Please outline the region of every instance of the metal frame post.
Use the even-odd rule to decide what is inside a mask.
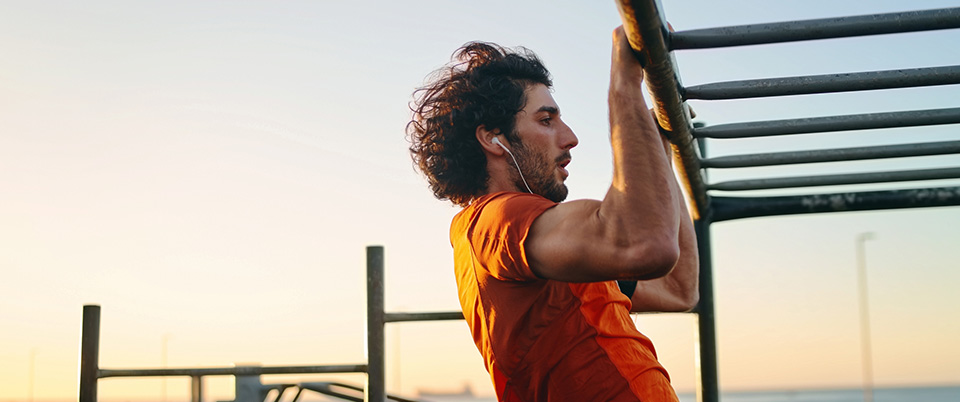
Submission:
[[[700,299],[696,310],[698,331],[697,336],[696,360],[697,364],[697,402],[719,402],[719,388],[716,331],[716,322],[714,306],[712,259],[710,233],[711,216],[708,216],[694,222],[695,229],[698,241],[698,251],[700,264],[699,281]]]
[[[202,382],[202,376],[197,375],[193,375],[191,378],[191,402],[202,402],[202,395],[203,391]]]
[[[235,389],[235,399],[231,402],[260,402],[264,401],[266,392],[263,388],[259,373],[252,373],[253,370],[246,370],[250,372],[242,373],[238,373],[234,375]],[[254,368],[253,369],[260,367],[256,365],[237,365],[238,370]]]
[[[386,400],[385,383],[385,340],[384,329],[385,323],[384,302],[385,298],[384,285],[384,246],[367,246],[367,333],[366,344],[368,365],[365,398],[366,402],[381,402]]]
[[[83,312],[81,342],[80,365],[79,402],[97,402],[97,383],[99,375],[99,365],[98,358],[99,354],[100,312],[100,305],[83,305]]]

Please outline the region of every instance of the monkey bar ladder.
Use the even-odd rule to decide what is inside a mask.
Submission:
[[[708,183],[705,170],[860,160],[960,154],[960,133],[951,141],[726,156],[707,158],[703,140],[780,136],[858,130],[954,124],[960,123],[960,107],[935,109],[736,123],[707,127],[692,124],[685,102],[692,99],[703,100],[739,99],[960,84],[960,65],[711,83],[686,87],[681,84],[679,70],[672,51],[740,46],[960,28],[960,8],[954,8],[737,26],[670,32],[658,0],[617,0],[627,36],[644,69],[662,131],[672,142],[681,162],[677,168],[694,205],[691,214],[696,221],[701,263],[700,304],[694,312],[698,318],[698,401],[719,401],[710,232],[710,223],[743,218],[826,212],[856,211],[960,205],[960,187],[905,188],[893,190],[783,196],[725,196],[715,192],[754,191],[857,184],[907,182],[960,178],[960,163],[956,160],[941,168],[750,179]]]

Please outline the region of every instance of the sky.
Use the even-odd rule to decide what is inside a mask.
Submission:
[[[76,399],[82,305],[102,305],[100,362],[102,368],[218,367],[244,363],[271,365],[355,364],[364,362],[365,247],[385,246],[387,311],[458,311],[447,225],[458,209],[434,199],[409,159],[404,131],[413,91],[464,42],[481,40],[534,49],[554,75],[554,97],[580,140],[569,168],[570,199],[602,197],[611,179],[606,102],[611,32],[620,23],[614,2],[451,1],[396,2],[51,1],[0,3],[0,288],[0,401]],[[960,281],[960,208],[936,208],[750,219],[712,225],[720,384],[726,390],[860,386],[861,378],[855,240],[859,233],[875,233],[865,244],[871,318],[874,381],[878,386],[960,384],[960,295],[953,290]],[[960,30],[676,53],[685,85],[731,80],[960,64]],[[413,396],[420,390],[453,391],[469,384],[478,394],[492,394],[487,375],[463,321],[390,324],[387,329],[387,390]],[[737,101],[690,102],[706,124],[960,106],[957,86],[943,87]],[[664,11],[676,30],[956,6],[956,1],[743,1],[663,0]],[[956,125],[708,142],[709,156],[960,139]],[[685,314],[635,316],[639,329],[653,339],[678,391],[695,388],[694,316]],[[959,165],[957,155],[926,158],[709,171],[709,181]],[[101,379],[101,400],[187,400],[187,379]],[[759,195],[958,185],[958,180],[745,193]],[[206,382],[206,400],[232,399],[232,379],[212,376]],[[362,374],[327,377],[264,376],[264,382],[324,378],[363,383]]]

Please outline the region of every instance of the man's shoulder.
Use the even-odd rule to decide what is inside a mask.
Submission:
[[[513,226],[528,227],[544,211],[556,205],[557,203],[535,194],[515,192],[497,192],[484,195],[476,199],[456,215],[451,222],[451,234],[469,232],[478,229],[485,232],[498,232],[504,230],[504,226]]]
[[[558,204],[536,194],[517,192],[497,192],[484,195],[475,200],[457,215],[468,214],[474,211],[479,212],[492,212],[509,216],[524,212],[528,212],[539,209],[542,210]]]

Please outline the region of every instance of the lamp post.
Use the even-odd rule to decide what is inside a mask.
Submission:
[[[864,402],[872,402],[873,398],[872,348],[871,344],[868,297],[866,275],[865,250],[865,241],[874,239],[874,232],[865,232],[857,235],[855,243],[856,249],[859,292],[860,329],[861,341],[861,352],[863,376],[863,386]]]

